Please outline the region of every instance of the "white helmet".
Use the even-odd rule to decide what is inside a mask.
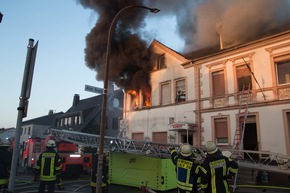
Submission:
[[[190,145],[188,144],[182,144],[180,147],[180,151],[181,155],[185,156],[186,157],[190,156],[192,154],[192,150]]]
[[[46,147],[50,147],[55,148],[56,146],[56,144],[54,140],[48,140],[46,144]]]
[[[10,143],[9,140],[5,139],[3,139],[2,141],[1,139],[0,146],[1,147],[10,147]]]
[[[206,148],[206,152],[209,154],[213,154],[217,152],[218,148],[217,148],[215,143],[211,141],[208,141],[205,146]]]

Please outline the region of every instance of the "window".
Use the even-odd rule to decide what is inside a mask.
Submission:
[[[113,118],[112,121],[112,129],[114,130],[118,130],[119,129],[118,118]]]
[[[71,126],[72,124],[72,117],[68,117],[68,126]]]
[[[162,83],[161,86],[161,105],[171,104],[169,103],[171,102],[170,95],[170,86],[169,82],[165,83]]]
[[[249,85],[251,90],[252,86],[251,73],[248,67],[246,66],[248,65],[239,65],[241,66],[237,66],[236,69],[237,81],[238,91],[242,91],[243,90],[243,86],[247,86],[245,87],[247,90]]]
[[[290,82],[290,54],[287,55],[283,56],[282,56],[275,58],[276,72],[277,80],[277,84],[280,85],[285,84],[289,84]]]
[[[139,93],[138,93],[134,90],[129,90],[128,93],[130,97],[131,101],[131,105],[132,103],[131,108],[133,109],[137,109],[139,106]]]
[[[153,132],[152,135],[152,139],[153,137],[152,141],[158,143],[164,143],[164,144],[168,143],[167,140],[167,132]]]
[[[144,133],[132,133],[132,139],[135,140],[142,140],[143,142],[144,138]]]
[[[228,123],[227,118],[218,118],[214,119],[214,125],[215,139],[217,144],[228,144]]]
[[[176,83],[176,102],[182,102],[186,101],[186,93],[185,84],[185,80],[183,79],[181,80],[177,80]]]
[[[212,87],[213,95],[214,96],[220,96],[225,94],[225,85],[224,76],[224,72],[225,71],[222,70],[218,71],[212,72],[212,83],[213,89]]]
[[[157,70],[161,69],[166,68],[165,62],[165,58],[164,54],[163,54],[159,56],[157,60],[157,69],[156,67]]]
[[[75,116],[74,119],[73,123],[74,121],[74,125],[78,125],[78,116]]]

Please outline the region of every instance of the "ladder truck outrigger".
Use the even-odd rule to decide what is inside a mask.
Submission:
[[[129,165],[135,162],[138,158],[138,156],[149,157],[149,158],[170,159],[170,152],[169,147],[175,146],[178,152],[179,150],[179,144],[165,144],[145,141],[134,140],[123,138],[104,136],[104,150],[112,152],[118,152],[120,156],[126,153],[131,156],[129,161],[127,161],[131,163]],[[221,151],[226,153],[229,152],[231,153],[231,157],[237,160],[240,167],[283,174],[290,175],[290,157],[288,156],[266,151],[254,151],[239,149],[240,148],[226,149],[220,148]],[[49,131],[57,139],[72,142],[82,146],[98,147],[100,140],[99,135],[92,134],[72,131],[68,130],[58,130],[53,128]],[[199,152],[199,162],[205,157],[204,146],[201,147],[193,147],[193,151],[196,150]],[[237,177],[234,182],[233,188],[235,189],[237,181]],[[161,190],[167,190],[173,187],[164,187],[166,188]],[[165,165],[168,165],[172,162],[170,161]],[[117,167],[121,166],[119,162]],[[144,181],[140,181],[140,183],[144,183],[145,179]],[[239,155],[238,160],[236,156],[236,155]],[[129,183],[128,185],[136,186]],[[255,159],[259,156],[259,160]],[[173,178],[175,178],[175,174],[173,174]],[[119,168],[115,169],[119,171]],[[110,169],[111,173],[113,171]],[[114,180],[111,182],[114,183]]]

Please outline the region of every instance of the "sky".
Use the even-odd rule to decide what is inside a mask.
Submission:
[[[28,41],[31,37],[35,42],[39,41],[36,59],[30,99],[28,107],[28,115],[23,121],[47,115],[50,110],[56,112],[66,112],[72,105],[74,95],[79,94],[81,100],[97,95],[84,90],[86,84],[102,88],[103,86],[102,78],[103,60],[102,62],[103,51],[106,46],[106,27],[121,7],[132,5],[144,6],[161,9],[159,13],[155,14],[149,13],[143,18],[145,10],[126,13],[118,21],[122,20],[116,27],[113,39],[125,40],[122,45],[127,45],[123,47],[118,45],[114,47],[116,51],[110,53],[111,61],[115,58],[115,65],[124,64],[126,65],[109,71],[115,76],[113,80],[120,80],[127,75],[127,63],[135,65],[135,61],[131,59],[127,62],[127,57],[139,56],[130,52],[139,51],[133,47],[141,44],[126,44],[128,40],[137,40],[123,37],[129,30],[138,32],[138,36],[142,36],[148,46],[155,39],[172,49],[183,54],[202,48],[219,45],[220,35],[226,47],[234,46],[252,39],[255,37],[264,35],[269,31],[285,28],[289,29],[290,23],[290,0],[157,0],[54,0],[46,1],[32,0],[26,1],[6,0],[0,0],[0,12],[4,15],[0,27],[0,67],[1,71],[0,82],[1,99],[0,104],[0,128],[16,127],[19,101],[26,58]],[[119,60],[118,53],[126,60]],[[139,63],[146,66],[142,70],[147,69],[147,63]],[[122,72],[112,73],[116,69]],[[131,81],[128,77],[129,81],[134,83],[139,81]],[[131,73],[132,69],[139,68],[129,68]],[[123,57],[124,52],[127,56]]]
[[[38,47],[34,71],[31,93],[29,101],[27,117],[22,120],[24,121],[47,115],[50,110],[56,112],[65,112],[71,107],[74,95],[79,94],[81,99],[92,97],[96,94],[84,90],[86,84],[102,88],[104,82],[96,80],[96,72],[88,68],[85,64],[85,58],[84,50],[86,46],[86,36],[95,25],[98,19],[98,15],[92,9],[86,9],[74,0],[58,0],[42,1],[36,0],[24,1],[8,0],[10,1],[0,0],[0,12],[4,15],[0,24],[0,65],[1,69],[0,84],[1,99],[0,102],[0,128],[5,128],[16,127],[16,123],[18,114],[19,99],[21,92],[22,82],[26,58],[28,42],[30,38],[34,40],[34,46],[38,40]],[[175,27],[176,19],[172,16],[162,17],[162,22],[151,17],[146,20],[147,26],[144,31],[151,34],[151,36],[169,47],[178,51],[182,49],[183,43],[177,34]]]

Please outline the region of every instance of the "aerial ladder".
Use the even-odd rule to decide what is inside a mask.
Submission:
[[[246,150],[219,148],[223,152],[227,152],[244,155],[239,158],[239,165],[242,167],[254,169],[262,170],[290,175],[290,156],[285,155],[277,153],[266,151],[256,151]],[[130,153],[144,155],[152,157],[161,158],[170,158],[170,147],[175,147],[177,151],[180,151],[180,145],[176,144],[168,144],[159,143],[148,141],[142,141],[116,137],[104,136],[104,148],[108,151],[117,151],[126,153]],[[49,133],[57,138],[55,139],[60,139],[88,147],[98,147],[100,142],[100,135],[86,133],[67,130],[62,130],[51,128]],[[197,151],[201,157],[205,157],[205,147],[195,147],[195,145],[192,149]],[[260,160],[256,160],[255,157],[260,157]]]
[[[290,156],[280,154],[266,151],[255,151],[239,149],[240,148],[231,149],[219,148],[224,154],[235,155],[244,155],[239,157],[238,161],[239,167],[247,168],[257,170],[278,173],[283,174],[290,175]],[[127,153],[152,157],[157,158],[170,158],[170,147],[175,147],[177,151],[180,151],[180,145],[176,144],[166,144],[147,141],[131,140],[131,139],[106,136],[104,136],[104,151],[113,151]],[[51,128],[49,132],[52,135],[57,139],[71,142],[82,146],[89,147],[98,147],[100,142],[100,135],[79,132],[68,130],[62,130]],[[201,163],[204,159],[206,155],[205,150],[205,146],[197,147],[193,146],[193,151],[198,152],[196,160]],[[234,192],[235,192],[237,185],[237,175],[235,175],[234,183],[232,187]],[[255,159],[260,156],[259,160]],[[148,187],[143,185],[140,187]]]
[[[175,144],[166,144],[147,141],[132,140],[130,139],[114,137],[106,136],[104,138],[104,149],[108,151],[116,151],[136,154],[147,155],[153,157],[166,158],[170,157],[170,152],[169,147],[175,147],[179,152],[179,146],[181,145]],[[52,135],[56,137],[56,139],[72,142],[82,146],[91,147],[98,147],[100,142],[100,135],[79,132],[66,130],[60,130],[51,128],[49,132]],[[198,151],[203,152],[201,149]],[[197,149],[199,148],[194,148]]]

